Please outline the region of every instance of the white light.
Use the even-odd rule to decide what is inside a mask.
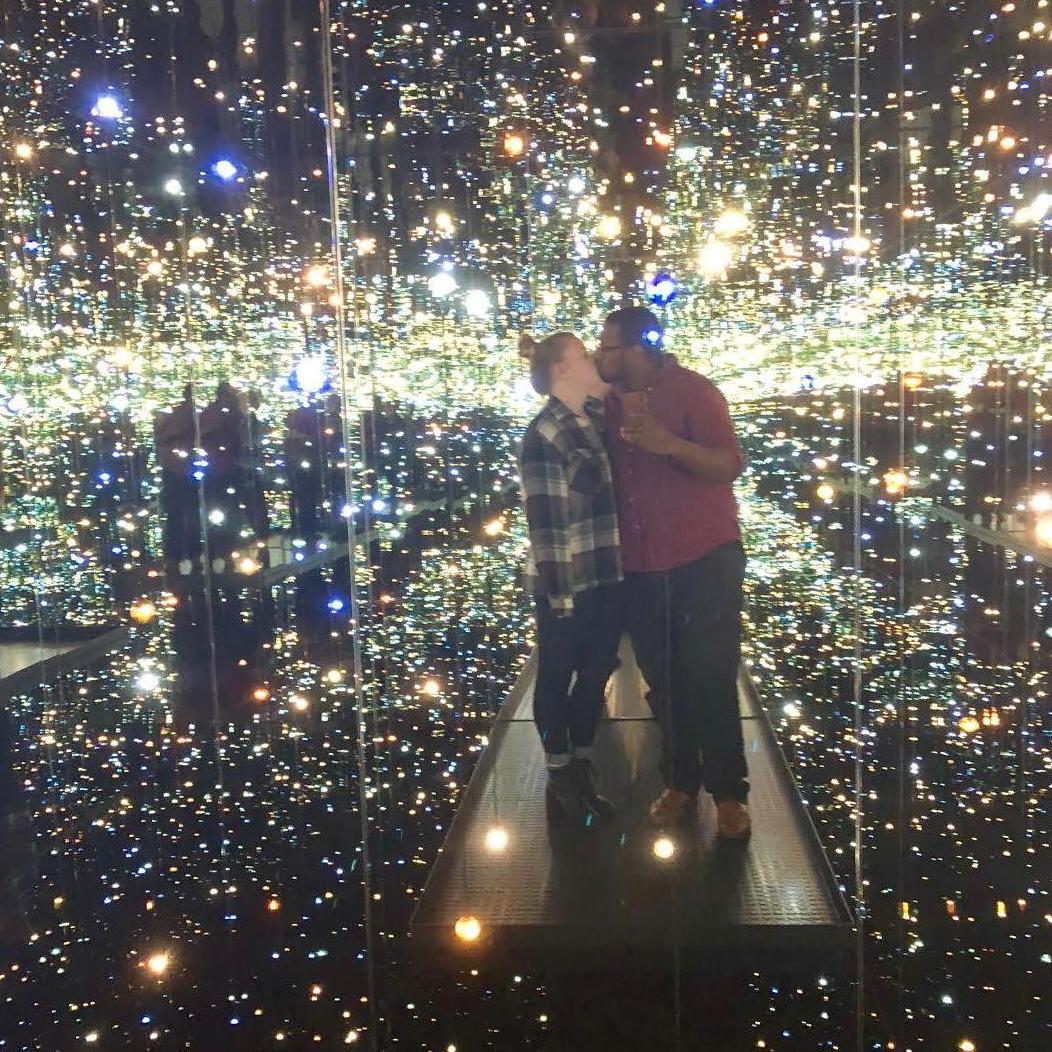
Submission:
[[[487,831],[485,839],[485,845],[488,850],[494,853],[498,853],[502,852],[507,848],[509,841],[509,836],[505,829],[498,827],[494,827]]]
[[[297,363],[293,371],[293,378],[294,386],[301,391],[308,394],[316,394],[324,388],[327,382],[327,374],[325,358],[321,356],[310,356]]]
[[[665,861],[671,859],[675,853],[675,844],[669,837],[659,837],[654,842],[652,846],[653,854],[659,859]]]
[[[458,287],[458,283],[453,275],[445,271],[440,271],[431,277],[428,283],[431,294],[439,298],[444,298],[452,294]]]
[[[675,153],[677,159],[686,162],[691,162],[695,160],[698,152],[696,147],[687,145],[681,145],[676,148]]]
[[[136,688],[140,691],[146,693],[150,693],[156,690],[160,685],[160,677],[155,673],[151,671],[146,671],[141,673],[136,682]]]
[[[223,159],[216,162],[214,166],[214,171],[221,179],[228,180],[234,178],[237,173],[237,166],[227,159]]]
[[[174,177],[169,179],[164,183],[164,188],[167,193],[173,196],[181,196],[183,192],[183,188],[179,179]]]
[[[120,104],[114,97],[106,95],[99,97],[92,112],[96,116],[105,119],[110,119],[115,120],[121,118],[123,114]]]
[[[732,208],[720,215],[717,219],[714,226],[716,234],[722,237],[732,237],[742,233],[748,228],[749,220],[743,212]]]
[[[713,239],[706,243],[702,248],[699,255],[699,266],[703,274],[708,277],[718,277],[724,275],[731,263],[733,256],[730,246],[721,241]]]
[[[225,515],[223,511],[218,509],[215,509],[210,512],[208,517],[210,522],[214,525],[219,525],[223,523],[225,519]]]
[[[568,191],[572,194],[576,195],[584,192],[586,187],[584,179],[579,176],[574,176],[569,179],[567,185]]]
[[[465,308],[470,316],[481,317],[488,314],[492,306],[489,295],[483,290],[479,289],[472,289],[466,293],[464,300]]]

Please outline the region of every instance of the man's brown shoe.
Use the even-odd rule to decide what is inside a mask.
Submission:
[[[731,840],[744,840],[751,835],[751,819],[747,806],[743,803],[732,800],[724,800],[717,803],[717,835],[720,839]]]
[[[665,827],[681,823],[695,813],[696,798],[685,792],[672,788],[668,788],[663,791],[650,807],[649,814],[651,823],[659,827]]]

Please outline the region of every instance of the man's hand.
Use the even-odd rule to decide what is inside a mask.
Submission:
[[[656,455],[668,455],[674,452],[678,441],[675,435],[661,424],[648,411],[628,417],[621,427],[621,436],[632,445]]]

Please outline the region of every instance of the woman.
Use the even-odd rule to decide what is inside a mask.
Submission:
[[[529,360],[532,386],[549,400],[526,429],[520,456],[520,476],[530,542],[526,576],[535,599],[538,645],[538,664],[534,702],[535,720],[546,756],[549,796],[569,817],[610,816],[611,804],[596,793],[592,746],[602,709],[606,682],[615,664],[620,632],[618,586],[622,578],[620,543],[610,463],[601,432],[603,384],[583,343],[570,332],[557,332],[539,341],[527,335],[520,342],[520,352]]]

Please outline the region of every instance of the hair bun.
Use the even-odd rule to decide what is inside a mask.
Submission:
[[[539,345],[537,340],[533,335],[526,333],[521,336],[518,344],[520,356],[530,359],[534,357]]]

